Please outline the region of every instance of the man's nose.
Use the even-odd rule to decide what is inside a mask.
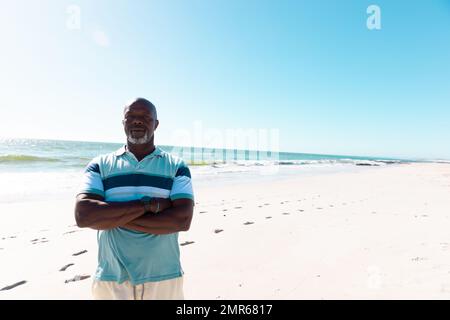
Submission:
[[[143,121],[139,119],[135,119],[137,118],[133,119],[132,124],[135,125],[142,125],[143,123]]]

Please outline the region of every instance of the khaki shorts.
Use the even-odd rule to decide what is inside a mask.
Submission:
[[[147,282],[143,284],[133,285],[128,281],[119,284],[113,281],[104,281],[94,280],[92,287],[92,293],[94,300],[184,300],[183,287],[183,276],[172,279],[155,282]]]

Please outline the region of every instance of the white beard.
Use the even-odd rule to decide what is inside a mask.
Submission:
[[[149,142],[150,142],[151,138],[150,139],[149,135],[147,131],[144,136],[140,138],[137,138],[131,137],[131,135],[127,137],[127,139],[129,143],[138,145],[141,144],[145,144]]]

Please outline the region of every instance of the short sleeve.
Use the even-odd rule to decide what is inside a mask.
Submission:
[[[95,158],[85,168],[81,184],[78,191],[78,194],[85,193],[97,194],[103,197],[105,196],[103,183],[101,178],[100,171],[100,165],[99,158]]]
[[[176,172],[172,187],[170,194],[170,199],[175,200],[185,198],[189,199],[194,200],[193,190],[190,170],[183,160],[179,166]]]

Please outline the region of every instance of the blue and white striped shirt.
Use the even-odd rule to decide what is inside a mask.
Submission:
[[[108,202],[116,202],[138,200],[145,196],[167,198],[174,200],[183,198],[194,199],[190,170],[183,160],[164,151],[158,147],[149,155],[140,161],[131,153],[124,146],[115,152],[94,158],[86,167],[82,184],[79,193],[88,193],[100,195]],[[140,284],[146,282],[167,280],[181,276],[183,272],[180,261],[180,254],[178,240],[178,233],[159,235],[150,234],[119,227],[109,230],[100,231],[98,239],[98,265],[95,277],[99,280],[122,282],[128,280],[133,284]]]

